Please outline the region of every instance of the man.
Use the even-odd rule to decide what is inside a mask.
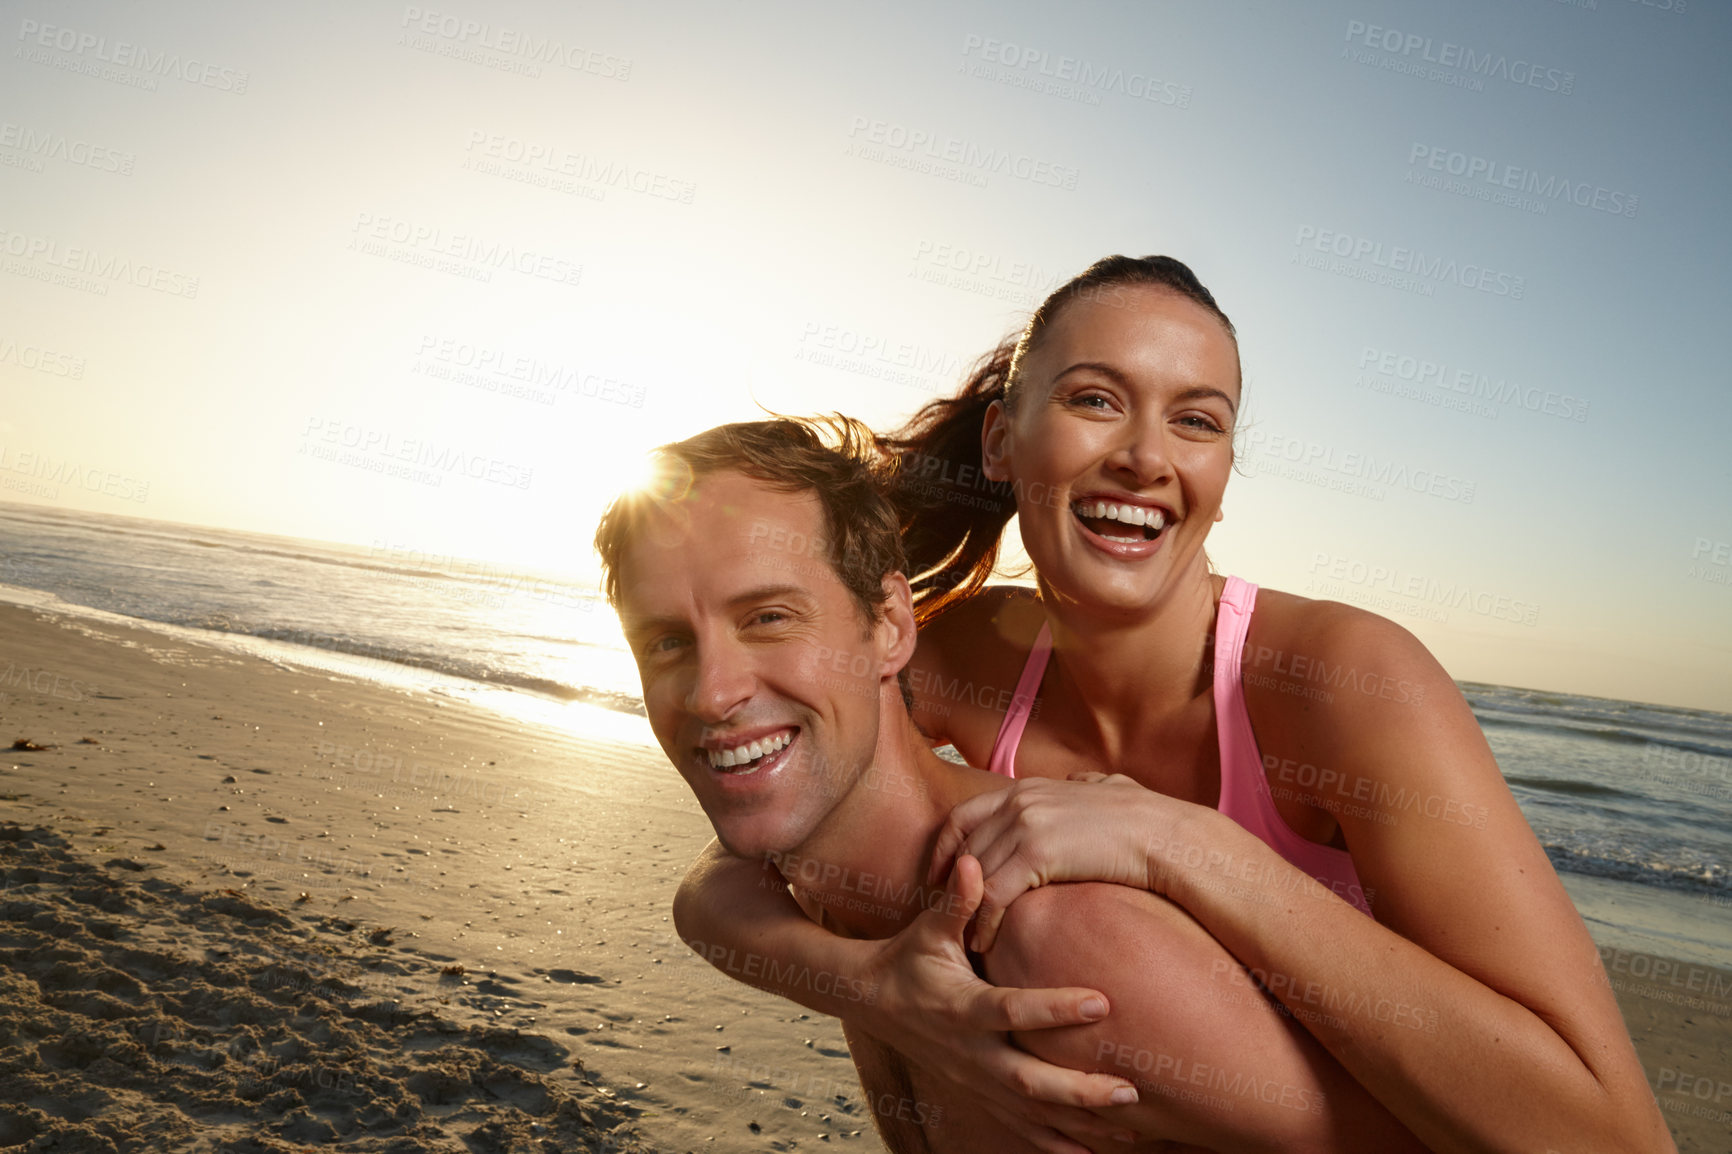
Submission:
[[[955,804],[1008,781],[935,756],[912,724],[898,677],[915,648],[915,630],[894,513],[881,495],[859,428],[839,422],[840,448],[829,448],[811,423],[778,420],[720,427],[660,451],[655,484],[614,502],[596,533],[608,591],[640,669],[648,717],[663,749],[697,796],[727,853],[772,863],[814,920],[851,939],[888,939],[929,908],[960,923],[978,898],[978,864],[964,857],[946,891],[922,885],[939,830]],[[1209,1149],[1401,1151],[1420,1147],[1298,1024],[1272,1013],[1258,991],[1220,979],[1238,964],[1185,913],[1156,895],[1115,885],[1042,886],[1014,902],[982,966],[989,981],[1010,986],[1088,985],[1108,995],[1112,1013],[1094,1023],[1024,1033],[1016,1041],[1048,1062],[1132,1078],[1142,1091],[1140,1101],[1104,1112],[1129,1137],[1165,1150],[1175,1141]],[[956,1086],[912,1064],[844,1018],[850,1048],[870,1099],[890,1093],[926,1108],[877,1115],[885,1143],[895,1151],[1033,1149],[1029,1142]]]

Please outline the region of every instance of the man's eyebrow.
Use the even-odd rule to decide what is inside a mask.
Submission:
[[[729,597],[727,603],[732,609],[749,603],[787,597],[794,597],[810,600],[811,591],[802,586],[786,583],[756,586]],[[620,615],[622,631],[628,635],[648,633],[668,628],[685,628],[688,624],[687,618],[675,615],[654,616],[633,614],[624,610]]]
[[[1056,382],[1074,371],[1083,370],[1092,371],[1104,376],[1123,387],[1130,387],[1132,382],[1129,376],[1115,366],[1100,362],[1080,362],[1069,366],[1055,377]],[[1197,385],[1183,390],[1176,395],[1176,400],[1192,400],[1207,397],[1216,397],[1226,402],[1231,410],[1236,414],[1236,404],[1231,396],[1218,387]]]
[[[758,586],[735,595],[726,602],[733,608],[749,602],[768,600],[792,596],[810,599],[811,591],[802,586],[787,583]]]

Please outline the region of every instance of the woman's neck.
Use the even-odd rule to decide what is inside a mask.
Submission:
[[[1213,577],[1199,562],[1194,573],[1175,583],[1149,612],[1132,621],[1088,612],[1076,603],[1046,595],[1048,620],[1053,642],[1053,664],[1045,683],[1048,716],[1068,719],[1062,728],[1097,743],[1108,765],[1120,764],[1127,750],[1142,748],[1143,736],[1164,729],[1211,690],[1212,645],[1218,597],[1225,579]]]

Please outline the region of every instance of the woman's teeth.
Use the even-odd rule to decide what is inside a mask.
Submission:
[[[794,737],[793,731],[785,731],[772,737],[728,748],[707,751],[711,769],[725,769],[750,767],[756,769],[756,763],[786,747]]]
[[[1165,526],[1165,515],[1163,510],[1128,504],[1117,504],[1098,500],[1077,502],[1072,509],[1081,518],[1115,522],[1135,528],[1145,528],[1147,532],[1129,536],[1123,536],[1100,532],[1101,536],[1113,541],[1125,543],[1152,540]]]

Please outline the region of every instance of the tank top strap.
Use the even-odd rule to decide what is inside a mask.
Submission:
[[[1241,658],[1255,604],[1257,585],[1229,576],[1220,598],[1216,618],[1213,660],[1213,688],[1220,759],[1220,790],[1218,810],[1259,833],[1244,817],[1259,810],[1256,797],[1259,785],[1267,787],[1243,695]],[[1254,774],[1246,772],[1247,758],[1257,766]]]
[[[1276,805],[1245,702],[1242,671],[1242,659],[1258,586],[1230,576],[1221,594],[1216,619],[1213,684],[1216,713],[1221,782],[1218,810],[1259,838],[1297,868],[1313,877],[1369,916],[1371,910],[1348,852],[1307,840],[1289,826]]]
[[[996,737],[987,769],[1006,778],[1015,778],[1015,756],[1032,710],[1032,706],[1042,681],[1051,650],[1051,638],[1049,626],[1043,623],[1030,650],[1011,701]]]

